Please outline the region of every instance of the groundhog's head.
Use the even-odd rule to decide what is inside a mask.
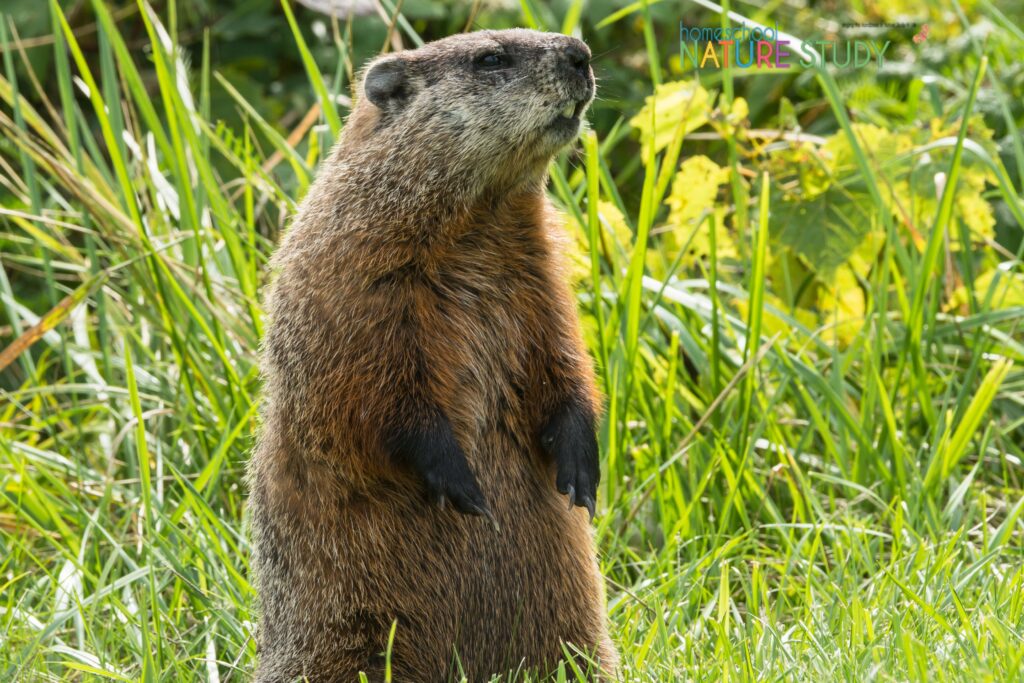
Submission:
[[[516,167],[519,175],[544,169],[553,154],[578,135],[583,114],[593,98],[595,87],[588,46],[578,39],[559,34],[517,29],[498,31],[481,31],[448,37],[416,49],[379,57],[364,70],[361,107],[373,106],[378,116],[367,134],[397,145],[427,145],[445,152],[444,161],[482,172],[493,170],[504,176]]]

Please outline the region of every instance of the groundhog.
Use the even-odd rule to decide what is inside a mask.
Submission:
[[[267,300],[268,324],[261,358],[266,387],[261,434],[248,471],[255,576],[259,603],[257,682],[352,681],[362,672],[379,681],[389,665],[394,681],[480,680],[515,669],[545,675],[569,656],[594,678],[614,676],[618,657],[609,637],[591,527],[600,476],[595,424],[600,403],[560,254],[560,223],[545,195],[547,168],[554,154],[576,138],[595,89],[588,46],[568,36],[524,30],[470,32],[376,59],[364,70],[354,109],[272,261],[275,274]]]

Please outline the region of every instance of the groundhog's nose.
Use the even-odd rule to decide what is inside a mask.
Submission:
[[[564,53],[572,67],[579,72],[585,74],[589,67],[590,51],[586,44],[573,38],[564,49]]]

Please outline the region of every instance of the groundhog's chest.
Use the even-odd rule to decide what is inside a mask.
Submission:
[[[547,368],[553,355],[552,340],[558,337],[552,317],[549,285],[541,272],[527,268],[502,268],[477,262],[475,270],[469,264],[444,274],[443,288],[437,299],[439,318],[446,326],[430,343],[449,366],[442,371],[452,379],[446,388],[453,408],[475,424],[464,426],[478,433],[494,429],[529,430],[534,427],[544,406],[551,402]],[[493,272],[482,275],[489,267]]]

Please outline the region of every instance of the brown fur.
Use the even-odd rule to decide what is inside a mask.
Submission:
[[[391,663],[397,681],[479,680],[519,667],[550,671],[568,643],[597,657],[606,673],[615,672],[618,657],[608,636],[588,514],[555,489],[556,464],[540,442],[539,433],[562,405],[576,400],[591,415],[598,409],[591,366],[580,337],[575,307],[559,258],[558,222],[544,194],[547,162],[576,133],[548,127],[565,97],[588,102],[594,90],[566,72],[562,50],[580,42],[559,35],[517,30],[463,34],[377,61],[402,60],[404,84],[393,107],[360,97],[331,156],[327,159],[273,261],[277,276],[268,299],[269,319],[263,358],[266,387],[264,426],[249,469],[255,570],[260,601],[258,681],[350,681],[361,671],[380,678],[391,624],[398,622]],[[429,502],[422,476],[389,453],[389,435],[419,428],[426,405],[445,415],[495,523]],[[473,55],[496,48],[514,56],[516,67],[507,73],[473,72]]]

